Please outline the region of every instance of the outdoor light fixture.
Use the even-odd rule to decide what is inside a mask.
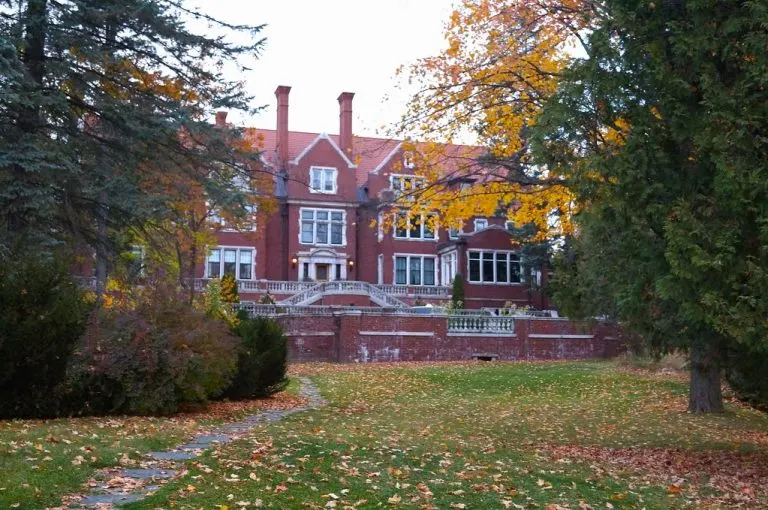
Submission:
[[[298,259],[296,256],[293,256],[291,260],[292,268],[294,268],[295,269],[297,267]]]
[[[350,271],[354,269],[355,261],[351,259],[349,259],[348,262],[349,269]]]

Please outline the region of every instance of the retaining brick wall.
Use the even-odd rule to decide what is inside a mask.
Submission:
[[[391,361],[466,360],[480,357],[503,360],[584,359],[613,357],[624,350],[619,329],[613,324],[580,322],[561,319],[521,318],[515,320],[515,335],[449,333],[445,316],[400,316],[384,315],[367,312],[342,312],[326,315],[304,316],[283,316],[279,318],[288,338],[290,358],[295,361],[371,362]]]

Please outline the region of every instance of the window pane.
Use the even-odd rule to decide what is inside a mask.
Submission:
[[[341,272],[342,265],[340,264],[336,264],[335,267],[335,279],[337,280],[341,280],[342,278],[342,270]]]
[[[473,282],[480,282],[480,263],[479,259],[471,259],[470,257],[469,264],[469,280]]]
[[[328,223],[317,223],[316,243],[320,244],[328,244]]]
[[[343,213],[341,212],[332,212],[331,215],[331,220],[336,221],[342,221],[343,219]]]
[[[309,279],[309,263],[303,263],[303,278],[305,279]]]
[[[224,249],[224,274],[236,275],[237,250],[231,249]]]
[[[421,285],[421,257],[410,257],[410,285]]]
[[[395,261],[396,263],[396,274],[395,283],[403,285],[407,283],[407,261],[406,257],[396,257]]]
[[[392,189],[397,190],[402,190],[402,181],[400,177],[392,177]]]
[[[312,189],[316,190],[320,190],[321,188],[321,179],[322,173],[318,170],[312,170],[311,175],[311,185]]]
[[[331,223],[331,244],[341,245],[343,241],[342,231],[344,226],[340,223]]]
[[[303,210],[302,213],[302,219],[310,220],[314,219],[314,211],[310,210]]]
[[[320,210],[316,211],[316,216],[317,220],[321,220],[326,221],[328,220],[328,211],[318,211]]]
[[[211,251],[208,258],[208,276],[213,278],[214,277],[219,277],[221,272],[220,257],[221,250],[217,249]]]
[[[434,218],[429,217],[425,219],[424,228],[424,238],[429,239],[433,239],[435,238],[435,234],[433,228],[429,223],[430,218],[434,222]]]
[[[507,272],[508,262],[508,253],[496,253],[496,281],[504,283],[508,282],[508,276]]]
[[[422,237],[421,234],[422,222],[420,216],[412,216],[410,222],[410,238],[414,239],[418,239]]]
[[[313,243],[313,227],[314,223],[311,221],[302,221],[301,243]]]
[[[252,250],[241,250],[239,256],[240,263],[239,266],[239,279],[252,279]]]
[[[395,233],[395,236],[404,238],[408,236],[408,231],[405,222],[406,217],[403,213],[399,213],[396,220],[397,221]]]
[[[431,258],[423,258],[424,270],[424,276],[423,280],[425,285],[435,285],[435,259]]]
[[[484,229],[487,228],[488,223],[486,219],[476,219],[475,222],[475,231],[479,231]]]
[[[484,252],[482,254],[482,274],[483,282],[494,282],[494,253]]]
[[[521,282],[521,273],[520,260],[519,255],[515,254],[510,254],[510,282]]]
[[[334,176],[335,171],[331,170],[325,170],[324,189],[326,191],[333,191],[335,187]]]

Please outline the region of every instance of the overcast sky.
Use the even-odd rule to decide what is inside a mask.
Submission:
[[[267,40],[263,55],[252,63],[252,70],[242,76],[257,104],[268,106],[261,114],[250,119],[230,118],[235,122],[257,127],[273,129],[275,124],[274,91],[278,85],[291,85],[289,126],[291,130],[317,132],[338,133],[338,95],[344,91],[355,92],[353,130],[356,135],[376,136],[381,127],[398,119],[410,91],[397,90],[396,67],[437,53],[444,47],[443,30],[455,0],[391,0],[382,2],[367,0],[194,0],[194,4],[208,14],[231,23],[268,24],[263,33]]]

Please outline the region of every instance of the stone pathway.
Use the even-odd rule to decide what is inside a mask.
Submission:
[[[308,398],[309,403],[305,406],[284,410],[265,410],[247,417],[241,421],[222,425],[205,434],[198,435],[188,442],[168,451],[151,452],[141,464],[141,468],[115,468],[101,471],[104,481],[91,488],[91,492],[75,502],[70,502],[68,508],[96,508],[105,509],[140,500],[157,490],[160,482],[182,476],[187,473],[183,462],[198,456],[215,444],[228,443],[240,437],[258,424],[276,422],[292,414],[321,407],[325,402],[315,385],[307,377],[299,377],[301,384],[299,395]]]

